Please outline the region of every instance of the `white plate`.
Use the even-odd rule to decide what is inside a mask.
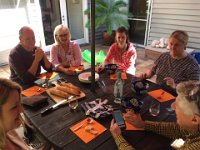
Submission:
[[[90,75],[91,77],[91,72],[86,72],[79,74],[78,78],[80,79],[78,80],[84,83],[91,83],[91,80],[89,80]],[[95,81],[98,81],[99,79],[99,74],[95,73]]]

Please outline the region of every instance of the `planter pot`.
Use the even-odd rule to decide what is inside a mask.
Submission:
[[[110,36],[106,31],[104,31],[102,37],[103,35],[103,45],[109,46],[113,44],[115,41],[115,32],[114,30]]]

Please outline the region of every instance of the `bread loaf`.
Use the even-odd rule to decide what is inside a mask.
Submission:
[[[71,83],[60,82],[62,83],[59,85],[64,86],[77,90],[77,91],[81,91],[79,87],[76,86]]]
[[[51,89],[49,89],[50,94],[58,96],[64,98],[68,98],[70,95],[67,93],[61,90],[60,90],[53,88]]]
[[[70,88],[66,86],[59,85],[58,87],[57,85],[57,89],[62,91],[65,92],[66,92],[70,94],[76,95],[80,95],[80,90],[75,90],[77,89]]]

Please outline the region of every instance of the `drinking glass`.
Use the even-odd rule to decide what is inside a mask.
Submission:
[[[158,116],[158,115],[160,112],[160,103],[157,101],[152,101],[149,108],[149,111],[152,116]]]
[[[97,83],[100,88],[103,92],[103,93],[107,93],[108,91],[108,89],[104,81],[105,80],[99,80]]]
[[[70,109],[75,110],[78,106],[78,100],[71,100],[73,101],[69,101],[69,105]]]

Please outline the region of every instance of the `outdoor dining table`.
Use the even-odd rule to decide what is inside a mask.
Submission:
[[[70,130],[70,126],[71,127],[86,118],[87,118],[84,111],[81,106],[82,103],[92,101],[98,98],[107,99],[109,104],[110,104],[114,107],[120,107],[120,105],[114,103],[113,87],[116,80],[111,80],[108,74],[105,72],[100,74],[99,81],[103,80],[106,86],[106,91],[100,88],[96,82],[95,85],[95,89],[91,90],[91,85],[87,83],[83,83],[78,80],[78,75],[68,75],[60,74],[61,77],[65,79],[69,82],[79,87],[86,95],[85,97],[79,100],[79,106],[75,111],[71,111],[67,105],[61,107],[44,116],[40,114],[41,111],[56,103],[49,96],[48,103],[38,106],[37,108],[31,109],[28,107],[24,106],[24,113],[27,118],[32,124],[38,133],[51,145],[56,149],[73,149],[71,150],[80,149],[96,149],[100,150],[111,149],[118,149],[113,139],[109,130],[111,119],[112,121],[112,115],[108,116],[104,118],[94,119],[108,129],[107,130],[88,143],[85,143]],[[168,102],[161,103],[161,106],[159,115],[155,117],[150,115],[149,110],[149,106],[153,98],[146,93],[139,95],[135,94],[131,89],[131,82],[134,77],[128,74],[124,84],[124,96],[133,96],[144,103],[143,104],[140,113],[144,120],[163,121],[174,121],[176,120],[174,111],[169,111],[171,103],[175,100],[166,101]],[[142,150],[150,150],[171,149],[170,145],[172,141],[169,139],[159,135],[144,131],[128,131],[124,130],[122,133],[126,140],[137,149]],[[152,82],[145,80],[149,85],[148,91],[150,91],[161,88],[163,88]],[[172,91],[168,91],[174,94],[176,93]],[[47,92],[42,94],[47,96]]]

